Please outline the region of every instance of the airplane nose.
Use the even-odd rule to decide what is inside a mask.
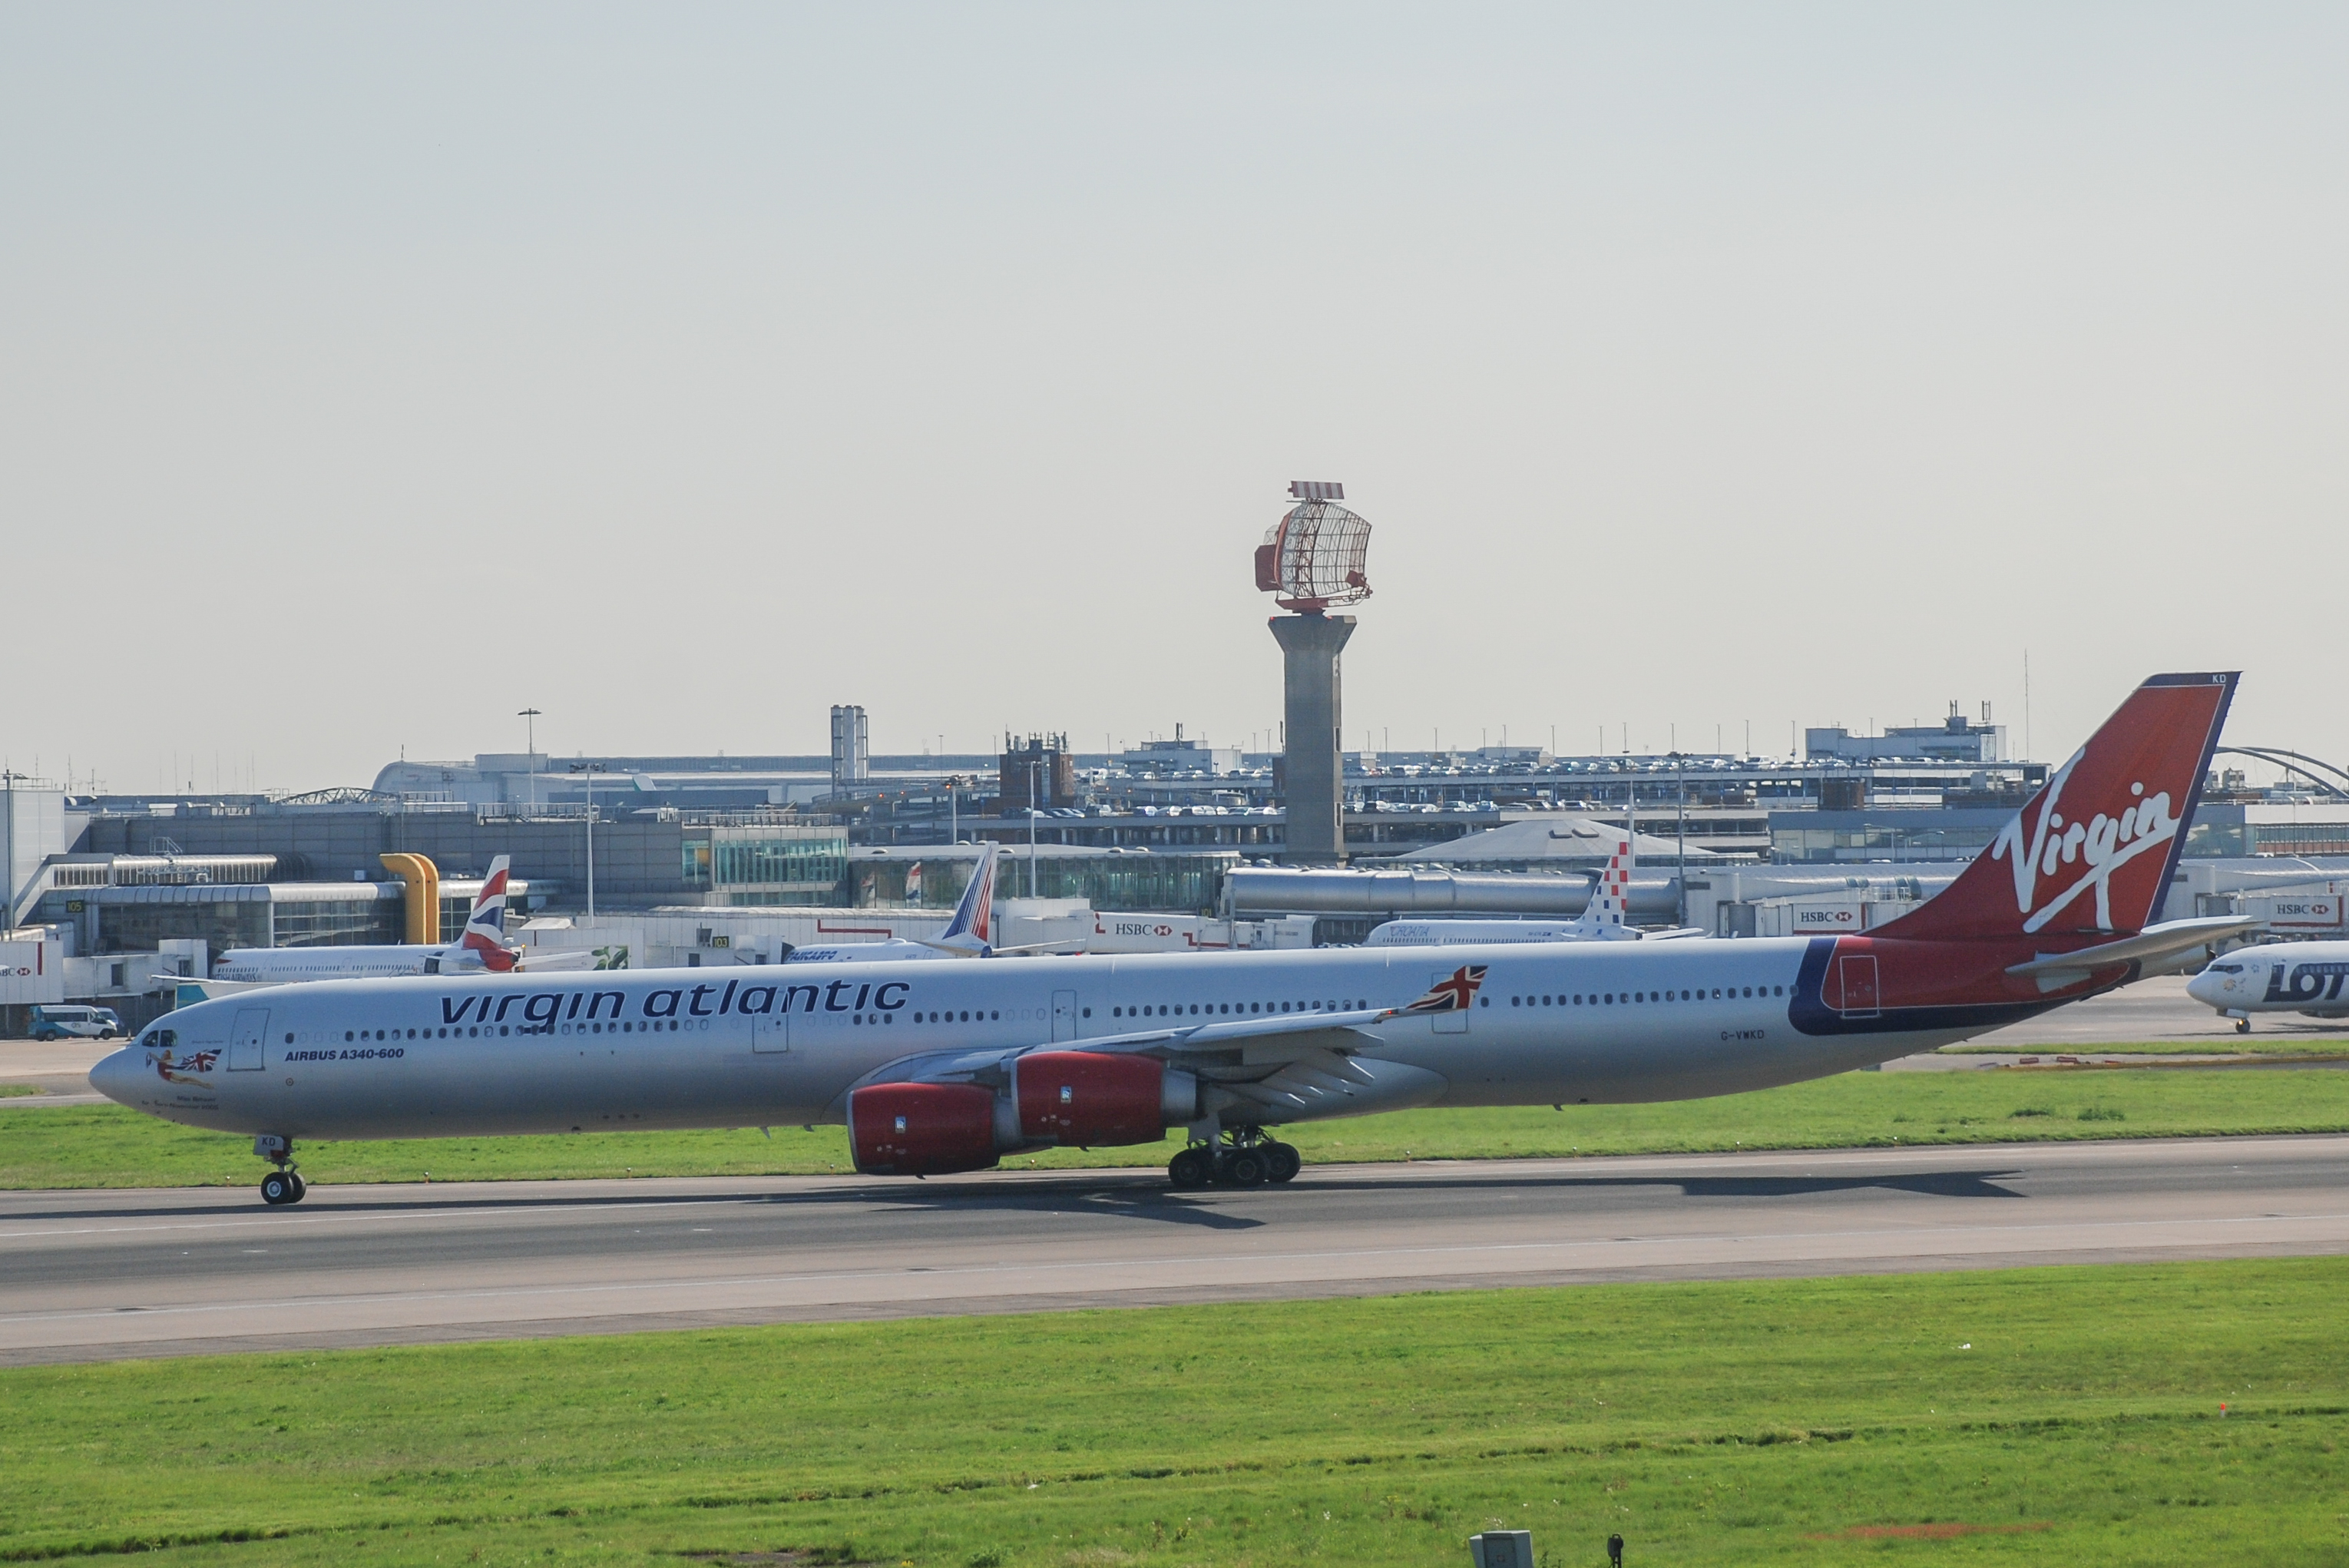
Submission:
[[[145,1064],[143,1053],[131,1047],[115,1051],[94,1065],[88,1072],[89,1082],[97,1091],[120,1103],[130,1104],[134,1088],[141,1079]]]

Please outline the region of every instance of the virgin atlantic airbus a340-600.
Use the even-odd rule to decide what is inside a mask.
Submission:
[[[1912,913],[1863,935],[880,963],[707,970],[429,976],[301,985],[202,1003],[171,1014],[92,1071],[95,1086],[127,1107],[191,1126],[254,1135],[270,1203],[299,1202],[296,1141],[844,1122],[857,1170],[875,1176],[975,1171],[1022,1150],[1152,1144],[1183,1130],[1168,1172],[1176,1186],[1289,1181],[1299,1157],[1268,1131],[1288,1123],[1420,1107],[1658,1101],[1748,1091],[1840,1072],[1965,1038],[2116,986],[2245,924],[2227,918],[2154,923],[2237,677],[2209,673],[2158,675],[2140,686],[1949,888]]]

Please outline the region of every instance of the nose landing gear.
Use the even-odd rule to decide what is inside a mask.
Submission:
[[[254,1153],[272,1161],[277,1168],[263,1179],[259,1188],[264,1203],[274,1207],[299,1203],[306,1195],[306,1184],[293,1165],[293,1140],[285,1136],[264,1134],[254,1139]]]
[[[1260,1128],[1242,1128],[1226,1133],[1224,1144],[1196,1143],[1184,1149],[1168,1163],[1170,1183],[1179,1190],[1194,1190],[1212,1185],[1247,1189],[1291,1181],[1301,1170],[1301,1155],[1293,1146],[1268,1138]]]

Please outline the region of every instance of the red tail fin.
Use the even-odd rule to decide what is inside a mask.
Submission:
[[[2235,673],[2164,674],[2148,678],[2056,773],[1950,887],[1914,912],[1870,933],[1876,937],[1917,939],[2042,937],[2137,933],[2159,911],[2238,678]]]

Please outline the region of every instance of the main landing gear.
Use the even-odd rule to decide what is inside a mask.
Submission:
[[[292,1139],[279,1135],[259,1135],[254,1140],[254,1153],[272,1161],[277,1168],[264,1178],[259,1187],[264,1202],[273,1207],[299,1203],[306,1194],[306,1184],[294,1167]]]
[[[1227,1132],[1223,1145],[1195,1143],[1177,1153],[1168,1163],[1169,1181],[1179,1190],[1196,1190],[1211,1185],[1250,1189],[1268,1183],[1284,1183],[1293,1180],[1301,1169],[1301,1155],[1293,1146],[1268,1138],[1259,1128],[1245,1128]]]

